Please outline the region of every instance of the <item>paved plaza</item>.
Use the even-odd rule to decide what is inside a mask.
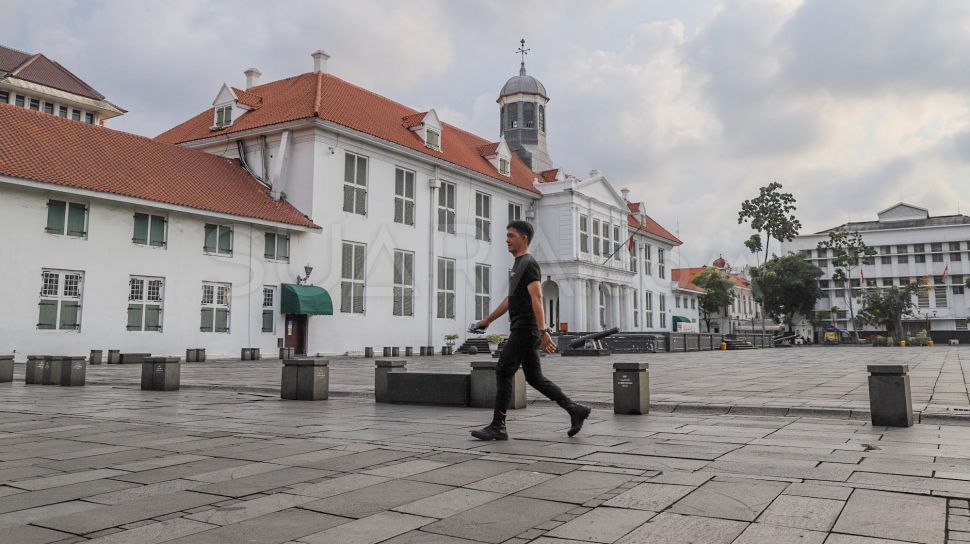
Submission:
[[[608,543],[637,544],[849,544],[970,542],[970,426],[924,423],[901,429],[877,427],[860,418],[826,417],[704,413],[702,407],[623,417],[597,408],[579,436],[567,439],[568,418],[556,407],[537,402],[510,414],[511,441],[486,443],[472,440],[467,432],[489,421],[490,410],[377,404],[367,396],[371,362],[339,358],[333,367],[333,387],[346,393],[321,402],[284,401],[266,390],[279,386],[279,362],[185,364],[184,382],[197,386],[167,393],[139,391],[134,366],[91,368],[90,380],[115,383],[72,388],[23,385],[21,367],[14,383],[0,384],[0,543],[235,543],[548,544]],[[865,396],[864,357],[877,352],[883,361],[909,362],[926,404],[939,396],[942,378],[964,385],[952,375],[970,350],[951,348],[899,350],[809,348],[725,353],[649,355],[656,395],[668,402],[699,402],[708,391],[722,404],[778,406],[786,390],[798,405],[810,405],[812,393],[840,391],[844,404]],[[543,359],[548,373],[578,391],[578,398],[605,399],[611,360]],[[474,358],[415,359],[414,368],[452,369]]]
[[[656,410],[692,410],[704,407],[709,413],[728,412],[762,415],[821,415],[827,417],[868,417],[867,364],[909,364],[914,410],[938,417],[970,414],[970,397],[967,386],[970,381],[970,347],[896,348],[803,346],[787,349],[615,355],[597,358],[548,356],[542,359],[543,371],[573,397],[606,408],[612,401],[612,363],[619,361],[646,361],[650,363],[652,401]],[[226,388],[278,395],[280,382],[280,361],[271,358],[258,361],[213,361],[182,365],[182,385]],[[373,396],[373,360],[360,357],[331,357],[331,390],[334,394]],[[467,372],[471,361],[482,360],[482,354],[407,358],[409,370]],[[108,384],[137,385],[141,376],[139,365],[89,366],[88,382]],[[529,400],[542,400],[542,396],[529,388]],[[22,379],[23,365],[18,365],[18,379]]]

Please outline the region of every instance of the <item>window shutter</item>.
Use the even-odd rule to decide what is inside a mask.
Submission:
[[[437,317],[442,318],[446,317],[445,314],[445,293],[439,292],[437,295]]]
[[[216,243],[217,237],[217,225],[206,224],[204,234],[204,251],[206,252],[215,253],[217,245]]]
[[[403,315],[408,316],[414,316],[413,307],[413,288],[409,287],[405,287],[403,290]]]
[[[37,327],[39,329],[56,329],[57,311],[57,301],[53,300],[41,300],[39,304],[39,315]]]
[[[151,216],[150,219],[151,224],[149,244],[155,247],[161,247],[165,246],[165,236],[166,224],[167,222],[165,218],[160,216]]]
[[[219,253],[232,254],[232,229],[228,227],[219,227],[219,248],[218,246]]]
[[[224,308],[217,308],[215,311],[215,332],[228,332],[229,328],[229,310]]]
[[[352,278],[353,254],[353,248],[351,244],[345,243],[342,246],[342,259],[341,278],[348,279]]]
[[[141,213],[134,213],[134,228],[132,242],[136,244],[148,244],[149,216]]]
[[[77,329],[79,325],[78,319],[80,306],[78,302],[64,300],[66,301],[61,301],[60,320],[60,329]]]
[[[357,156],[356,173],[356,181],[357,185],[366,187],[367,183],[367,161],[366,157]]]
[[[354,313],[364,313],[364,285],[359,283],[353,285],[354,303],[353,309]]]
[[[355,213],[362,215],[366,215],[367,211],[366,209],[367,197],[367,188],[356,188],[356,202]]]
[[[212,308],[201,308],[201,320],[200,331],[205,332],[212,332],[214,329],[214,313]]]
[[[155,305],[145,305],[145,331],[161,331],[161,306]]]
[[[394,222],[399,223],[404,223],[404,203],[403,199],[399,198],[395,198],[394,205]]]
[[[68,215],[67,234],[70,236],[83,236],[86,234],[85,229],[85,218],[87,209],[83,204],[70,203],[68,207]]]
[[[354,254],[354,274],[353,278],[356,280],[364,280],[364,267],[365,263],[364,246],[353,246]]]
[[[142,330],[142,320],[144,308],[144,305],[138,304],[129,304],[127,312],[128,313],[127,330],[130,331],[137,331]]]
[[[262,315],[262,332],[273,332],[273,328],[274,318],[272,310],[263,310]]]
[[[265,241],[264,246],[264,257],[267,259],[272,259],[276,257],[276,235],[272,233],[265,233],[264,238]]]
[[[354,213],[354,197],[355,189],[350,185],[345,184],[343,188],[343,211],[346,212]]]
[[[289,249],[290,239],[289,235],[277,235],[277,258],[284,260],[289,260]]]
[[[413,286],[413,254],[408,253],[404,255],[404,279],[403,283],[406,285]]]
[[[405,208],[404,213],[404,220],[405,224],[413,226],[415,224],[414,217],[414,209],[415,205],[414,202],[408,201],[404,203]]]
[[[447,313],[447,318],[455,318],[455,293],[446,293]]]
[[[396,286],[393,289],[393,308],[392,315],[397,316],[403,315],[403,288]]]
[[[345,156],[345,172],[344,181],[347,183],[354,183],[354,178],[355,156],[348,152]]]
[[[55,234],[64,234],[66,203],[62,201],[50,200],[48,204],[48,215],[46,231]]]

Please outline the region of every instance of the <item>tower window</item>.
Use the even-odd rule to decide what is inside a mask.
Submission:
[[[427,128],[426,135],[427,146],[431,148],[436,150],[440,150],[440,134],[433,130]]]
[[[535,104],[530,102],[526,102],[523,104],[523,108],[524,126],[527,128],[535,128]]]
[[[544,107],[541,103],[538,106],[538,124],[540,132],[545,132],[545,120]]]
[[[508,109],[507,126],[510,129],[518,128],[518,103],[512,103],[508,105]]]

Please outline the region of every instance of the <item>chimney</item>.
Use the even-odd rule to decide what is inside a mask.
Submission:
[[[253,67],[246,70],[244,73],[246,77],[246,88],[247,90],[257,85],[258,85],[259,79],[261,73],[258,69]]]
[[[322,50],[318,50],[311,54],[314,61],[314,66],[313,71],[316,73],[327,72],[327,61],[330,57],[327,53]]]
[[[628,188],[624,188],[620,191],[625,201],[629,202],[629,198],[628,198],[630,191]]]

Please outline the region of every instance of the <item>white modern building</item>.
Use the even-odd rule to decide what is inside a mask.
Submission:
[[[917,316],[903,323],[909,334],[924,329],[935,331],[966,331],[970,300],[966,294],[966,281],[970,276],[970,217],[963,215],[931,216],[927,209],[904,203],[899,203],[878,213],[875,221],[849,222],[814,234],[798,236],[793,241],[782,244],[782,251],[802,254],[821,268],[825,274],[819,280],[823,295],[816,307],[817,320],[832,323],[841,328],[851,330],[858,328],[851,321],[848,308],[850,288],[861,292],[867,289],[905,285],[922,278],[929,288],[925,293],[914,297]],[[870,262],[860,266],[846,284],[831,279],[834,272],[831,250],[818,249],[818,243],[829,239],[829,233],[838,231],[859,232],[867,246],[877,249],[877,254]],[[799,330],[811,331],[811,321],[803,316]],[[860,305],[857,298],[853,302],[856,313]],[[875,330],[870,326],[861,329]]]
[[[0,250],[0,258],[20,263],[0,289],[13,310],[0,315],[0,352],[80,354],[94,348],[181,355],[186,348],[203,347],[213,356],[238,354],[241,347],[295,347],[299,353],[346,353],[372,346],[441,345],[445,334],[464,334],[467,324],[484,316],[506,294],[511,258],[504,245],[505,225],[512,219],[527,219],[537,226],[534,250],[542,265],[550,325],[569,323],[571,331],[617,325],[626,330],[671,330],[673,288],[667,258],[679,241],[616,191],[599,172],[582,181],[552,168],[545,142],[547,96],[543,87],[522,68],[499,95],[502,134],[493,142],[443,122],[434,109],[418,112],[327,73],[327,54],[317,51],[311,72],[261,85],[257,69],[246,70],[246,88],[221,85],[210,107],[152,140],[47,115],[16,105],[0,105],[0,156],[18,159],[0,163],[0,221],[23,234]],[[505,320],[492,326],[495,332],[507,332]]]

